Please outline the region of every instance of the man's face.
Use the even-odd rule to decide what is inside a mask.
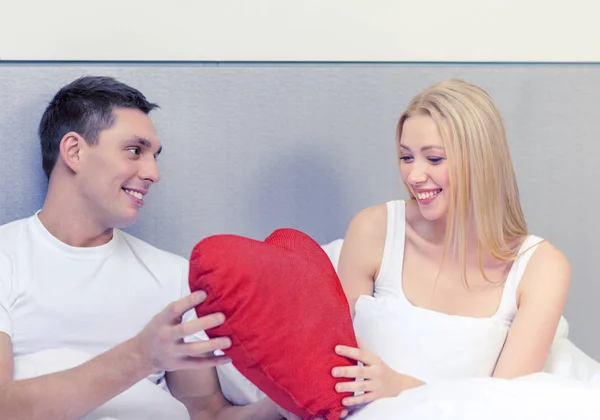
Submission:
[[[152,185],[159,181],[160,174],[155,160],[162,148],[154,126],[149,117],[141,111],[136,109],[117,108],[113,110],[115,120],[113,125],[99,133],[98,142],[94,145],[83,144],[80,153],[81,164],[77,179],[78,187],[84,200],[89,217],[106,229],[113,228],[122,228],[133,224],[137,219],[140,209],[144,204],[144,197]]]

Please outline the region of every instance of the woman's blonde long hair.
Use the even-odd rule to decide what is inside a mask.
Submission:
[[[451,248],[454,256],[458,256],[463,282],[468,288],[466,275],[467,233],[469,221],[473,223],[478,241],[478,255],[479,267],[484,277],[489,281],[483,269],[482,250],[500,261],[509,262],[516,258],[521,241],[528,233],[519,198],[519,193],[504,126],[500,113],[488,94],[480,88],[459,79],[450,79],[431,86],[413,98],[399,120],[397,128],[397,144],[400,143],[404,122],[415,114],[430,116],[436,124],[442,139],[448,163],[450,186],[450,198],[445,239],[444,257]],[[415,198],[407,186],[411,199]]]

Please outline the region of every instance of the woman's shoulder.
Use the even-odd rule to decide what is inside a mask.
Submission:
[[[530,263],[543,265],[546,266],[551,266],[554,268],[561,268],[569,265],[569,261],[562,251],[548,240],[534,235],[529,234],[523,241],[522,252],[526,252],[530,249],[534,248]]]
[[[556,287],[560,289],[569,288],[571,273],[570,262],[564,253],[549,241],[530,234],[525,240],[531,243],[526,243],[523,252],[527,252],[528,248],[535,247],[524,273],[522,283],[524,287],[523,291],[530,290],[533,294],[541,289]]]
[[[353,218],[346,233],[346,240],[359,242],[364,249],[378,244],[383,244],[387,232],[388,214],[389,208],[403,204],[401,201],[390,201],[367,207],[358,212]]]
[[[370,229],[376,226],[383,224],[387,221],[387,215],[388,211],[387,207],[387,203],[382,203],[367,207],[361,210],[356,214],[352,220],[351,225],[360,230],[366,229]]]

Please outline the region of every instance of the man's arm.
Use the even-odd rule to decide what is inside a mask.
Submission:
[[[3,381],[0,387],[0,409],[5,419],[40,419],[44,418],[63,419],[76,419],[128,388],[151,373],[134,347],[134,341],[127,342],[78,367],[57,373],[20,381],[12,381],[13,362],[12,345],[9,335],[0,332],[0,367]]]
[[[148,325],[135,337],[77,367],[60,372],[20,381],[12,381],[14,364],[11,339],[6,333],[0,333],[0,410],[3,420],[68,419],[78,419],[155,371],[180,369],[201,370],[229,361],[223,357],[198,357],[204,354],[229,347],[229,338],[221,338],[195,343],[184,343],[182,338],[198,331],[212,328],[223,323],[224,317],[219,313],[181,324],[183,314],[203,301],[206,295],[202,292],[197,292],[169,305],[152,319]]]
[[[192,420],[246,420],[250,419],[271,420],[283,419],[279,409],[269,398],[265,398],[255,403],[245,406],[233,406],[224,398],[220,389],[216,369],[212,368],[201,371],[181,370],[167,373],[167,383],[174,397],[181,401],[187,408]]]

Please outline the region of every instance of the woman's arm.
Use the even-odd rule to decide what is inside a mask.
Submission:
[[[365,208],[353,218],[347,230],[341,251],[338,266],[338,275],[349,303],[353,317],[355,304],[360,295],[373,295],[374,282],[382,260],[386,234],[387,218],[386,204]]]
[[[566,257],[557,249],[548,242],[543,242],[538,247],[528,264],[518,289],[517,294],[518,311],[508,334],[507,339],[496,366],[493,376],[501,378],[513,378],[539,372],[544,368],[566,300],[570,283],[570,265]]]
[[[383,204],[362,210],[352,221],[348,229],[344,242],[339,261],[338,273],[351,308],[353,316],[356,302],[360,295],[373,295],[374,281],[377,277],[382,260],[385,243],[387,226],[387,206]],[[336,390],[341,393],[365,392],[360,395],[347,397],[341,402],[348,407],[370,402],[380,398],[396,396],[404,390],[424,384],[420,380],[397,372],[388,367],[381,359],[359,343],[359,349],[345,346],[337,346],[335,350],[337,354],[362,363],[362,366],[351,366],[337,367],[332,370],[333,377],[343,377],[352,379],[361,378],[363,381],[351,381],[337,383]]]

